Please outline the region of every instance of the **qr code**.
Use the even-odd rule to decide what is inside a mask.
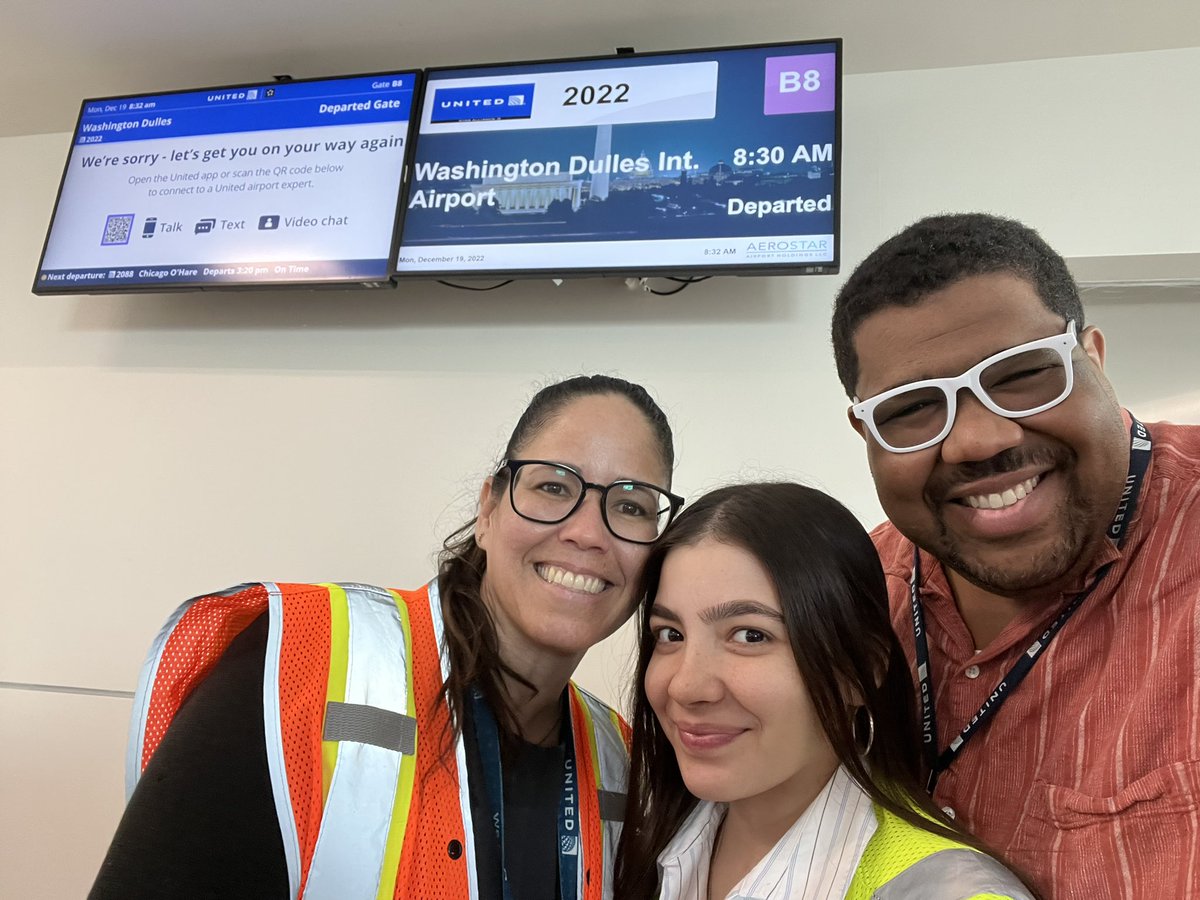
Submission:
[[[107,216],[101,246],[122,245],[128,244],[130,237],[135,216],[134,214],[116,214]]]

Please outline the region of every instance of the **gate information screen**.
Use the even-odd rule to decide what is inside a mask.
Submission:
[[[838,264],[838,196],[840,41],[622,56],[428,71],[396,270],[401,274],[639,274],[731,271],[832,272]]]
[[[366,283],[388,281],[407,139],[418,74],[411,71],[84,101],[34,287],[35,293],[80,292],[255,284]]]

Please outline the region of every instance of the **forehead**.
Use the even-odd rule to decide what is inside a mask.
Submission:
[[[632,479],[667,484],[670,479],[654,430],[641,410],[623,396],[606,394],[580,397],[566,403],[539,429],[530,435],[518,451],[522,457],[544,459],[567,464],[579,470],[589,481]]]
[[[971,276],[932,293],[910,307],[888,306],[867,317],[856,329],[853,340],[860,371],[855,395],[864,399],[905,383],[927,378],[955,376],[996,352],[1063,331],[1066,322],[1043,304],[1031,281],[1010,273],[991,273]]]
[[[663,564],[658,598],[670,603],[674,611],[698,610],[716,603],[741,599],[752,600],[775,609],[781,608],[773,583],[765,568],[756,556],[740,546],[706,537],[694,544],[674,547],[668,552]]]

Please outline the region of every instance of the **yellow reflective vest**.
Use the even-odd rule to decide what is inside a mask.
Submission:
[[[865,848],[845,900],[1034,900],[1034,895],[1006,868],[990,857],[961,843],[929,833],[875,805],[878,826]]]

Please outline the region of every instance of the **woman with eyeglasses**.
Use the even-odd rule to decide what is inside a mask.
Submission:
[[[666,417],[643,388],[615,377],[579,376],[541,389],[518,421],[498,466],[481,487],[477,516],[445,540],[437,577],[419,591],[388,591],[364,585],[249,585],[188,601],[162,629],[146,665],[135,701],[129,776],[136,785],[91,897],[166,897],[463,900],[598,900],[612,896],[611,872],[623,809],[629,729],[616,713],[569,680],[587,649],[614,632],[632,614],[643,563],[683,500],[670,492],[674,445]]]
[[[826,494],[794,483],[731,486],[710,493],[683,512],[652,551],[643,576],[646,587],[640,621],[638,681],[644,688],[635,699],[628,805],[615,876],[615,896],[627,900],[879,898],[1032,898],[1020,880],[963,834],[934,806],[919,783],[918,732],[906,660],[889,624],[885,578],[870,538],[851,513]]]

